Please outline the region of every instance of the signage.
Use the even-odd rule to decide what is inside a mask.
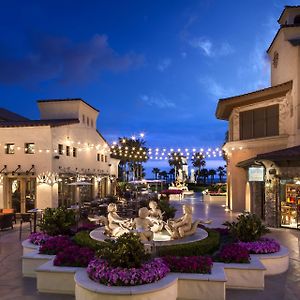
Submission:
[[[248,180],[253,182],[254,181],[264,181],[264,167],[249,167],[248,174]]]

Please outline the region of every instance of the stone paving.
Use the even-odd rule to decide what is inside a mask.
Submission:
[[[65,295],[43,294],[36,293],[36,280],[33,278],[22,278],[21,263],[22,248],[18,233],[19,226],[17,224],[14,230],[0,231],[0,300],[7,300],[65,300],[74,299],[74,296]],[[293,300],[300,299],[300,260],[299,251],[300,231],[288,229],[273,229],[269,235],[279,240],[284,246],[288,247],[290,254],[290,264],[289,269],[286,273],[279,275],[265,277],[265,288],[263,291],[249,290],[226,290],[226,300],[248,300],[252,299],[267,300]],[[181,208],[182,204],[187,203],[192,205],[194,210],[194,217],[204,219],[213,219],[213,223],[209,227],[216,227],[220,226],[224,220],[232,220],[238,215],[231,212],[226,212],[221,202],[210,203],[202,202],[197,194],[196,197],[192,197],[186,198],[180,201],[172,201],[172,204],[178,208],[177,215],[181,215]],[[29,232],[24,231],[23,238],[25,239]]]

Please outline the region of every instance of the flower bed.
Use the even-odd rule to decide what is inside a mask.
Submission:
[[[171,272],[187,273],[191,273],[210,274],[212,269],[213,262],[211,258],[212,257],[204,256],[192,256],[186,257],[166,256],[168,257],[164,257],[164,261],[168,266],[169,267]]]
[[[111,267],[106,260],[100,259],[95,259],[90,262],[87,268],[87,272],[89,276],[93,281],[101,283],[110,286],[132,286],[139,285],[156,282],[166,276],[169,271],[169,267],[165,264],[163,260],[158,258],[155,258],[149,262],[145,263],[144,262],[140,268],[131,268]]]
[[[215,259],[215,261],[216,261],[227,263],[250,263],[250,256],[248,250],[240,245],[236,243],[234,244],[225,245],[217,255]]]
[[[238,244],[243,247],[247,249],[249,253],[254,254],[262,254],[275,253],[280,251],[280,246],[278,242],[276,240],[268,238],[261,238],[260,240],[252,242],[239,242]]]
[[[41,246],[42,245],[50,238],[52,238],[49,235],[41,232],[37,232],[39,233],[34,233],[30,234],[29,238],[27,239],[31,240],[29,241],[35,245]]]
[[[40,247],[39,252],[40,254],[55,255],[60,252],[64,250],[66,248],[74,244],[69,237],[65,236],[53,236],[55,237],[51,237]]]
[[[171,195],[178,195],[182,194],[183,191],[179,189],[169,189],[167,190],[163,190],[162,189],[161,194],[168,195],[166,196]]]
[[[62,251],[57,254],[53,262],[54,266],[60,266],[79,267],[87,267],[89,263],[94,257],[94,251],[86,247],[81,247],[77,245],[73,245],[66,248]]]

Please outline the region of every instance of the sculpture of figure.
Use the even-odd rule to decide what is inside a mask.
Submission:
[[[117,207],[115,203],[110,203],[107,209],[108,213],[107,220],[108,218],[108,223],[106,227],[107,231],[108,234],[114,237],[118,237],[127,232],[129,232],[128,225],[129,227],[129,221],[130,220],[121,218],[117,213]]]
[[[158,232],[160,232],[163,228],[164,224],[162,219],[163,219],[161,211],[157,206],[157,202],[155,201],[150,201],[149,204],[150,209],[149,212],[149,216],[148,218],[153,224],[152,228],[151,226],[151,231],[155,233]]]
[[[173,239],[176,239],[185,237],[185,236],[193,234],[195,224],[192,224],[192,207],[189,205],[183,205],[183,215],[181,218],[174,220],[168,220],[167,225],[164,226]]]
[[[147,218],[149,214],[149,209],[148,211],[147,207],[143,207],[139,209],[139,217],[135,218],[133,222],[133,227],[135,227],[139,235],[141,241],[143,242],[152,241],[153,239],[153,233],[151,230],[152,225],[153,227],[153,223],[148,219]]]

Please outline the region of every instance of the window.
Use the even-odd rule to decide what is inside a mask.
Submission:
[[[104,162],[104,156],[105,155],[101,154],[101,162]]]
[[[107,162],[107,156],[105,154],[105,162]]]
[[[62,144],[58,144],[58,151],[59,155],[63,155],[63,145]]]
[[[77,157],[77,148],[73,147],[73,157]]]
[[[97,161],[100,161],[100,155],[101,154],[97,153]]]
[[[89,126],[89,117],[87,117],[87,126]]]
[[[294,19],[294,24],[296,25],[300,25],[300,15],[297,15]]]
[[[240,140],[250,139],[257,138],[273,136],[279,135],[279,105],[274,105],[270,106],[247,111],[242,112],[239,114],[240,120]]]
[[[24,152],[27,154],[34,154],[35,152],[35,144],[33,143],[25,143],[24,148]]]
[[[9,143],[5,145],[5,153],[8,154],[14,154],[15,152],[15,145],[13,143]]]
[[[82,122],[85,123],[85,115],[83,113],[82,118]]]
[[[69,156],[70,156],[70,146],[66,146],[66,155]]]
[[[94,127],[94,122],[92,118],[91,121],[91,127]]]

